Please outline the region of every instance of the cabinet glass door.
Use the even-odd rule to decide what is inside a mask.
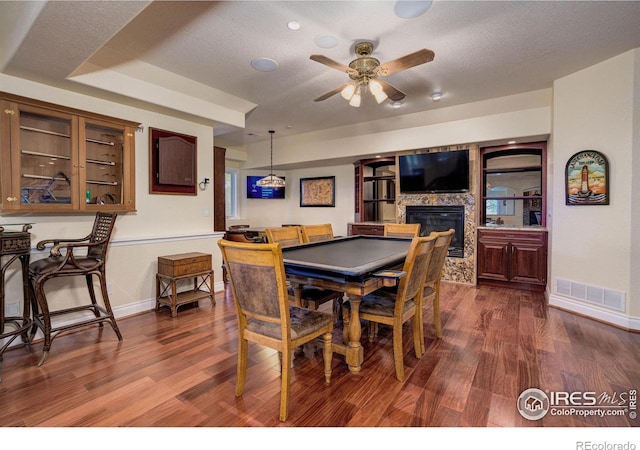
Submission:
[[[62,213],[108,211],[135,211],[135,131],[138,123],[77,110],[0,92],[0,161],[0,212],[58,212]]]
[[[501,225],[517,227],[538,226],[543,225],[543,153],[542,149],[529,148],[514,149],[486,152],[483,156],[483,184],[482,189],[483,225]]]
[[[74,144],[72,140],[72,118],[54,117],[31,111],[19,110],[19,139],[17,145],[20,156],[20,201],[21,205],[37,204],[68,205],[72,204],[73,163],[72,159]]]
[[[122,205],[124,196],[123,190],[124,170],[124,130],[115,128],[107,125],[87,122],[84,126],[84,140],[81,144],[86,149],[85,161],[86,176],[84,186],[84,204],[105,205]]]

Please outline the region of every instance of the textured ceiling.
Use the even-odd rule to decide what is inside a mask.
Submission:
[[[89,1],[53,2],[16,1],[0,2],[0,71],[105,98],[111,95],[163,105],[162,92],[145,94],[141,88],[132,93],[123,86],[101,84],[96,78],[79,76],[95,74],[104,69],[201,100],[206,105],[221,106],[246,118],[245,129],[237,123],[215,125],[216,145],[233,146],[268,139],[267,129],[276,129],[280,136],[303,133],[428,110],[551,87],[554,80],[640,46],[640,1],[440,1],[436,0],[425,14],[412,20],[395,17],[393,1],[292,1],[166,2]],[[435,52],[434,61],[384,78],[407,95],[402,108],[392,109],[389,100],[379,105],[367,94],[360,108],[352,108],[339,94],[319,103],[312,99],[348,81],[348,75],[308,59],[311,54],[322,54],[347,65],[354,58],[353,45],[362,39],[375,42],[373,55],[383,63],[427,47]],[[273,72],[258,72],[250,67],[250,60],[260,57],[271,58],[279,64]],[[337,36],[338,46],[328,49],[319,48],[313,40],[323,33]],[[300,31],[289,31],[285,25],[292,19],[301,23]],[[436,104],[429,97],[433,91],[443,91],[444,98]]]

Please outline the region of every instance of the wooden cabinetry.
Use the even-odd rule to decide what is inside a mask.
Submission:
[[[545,290],[547,274],[547,231],[492,230],[478,229],[477,261],[478,283],[483,284],[507,285],[535,290]]]
[[[357,235],[365,235],[384,236],[384,225],[382,224],[351,223],[348,223],[348,236]]]
[[[0,152],[3,162],[0,175],[1,212],[95,212],[100,210],[119,211],[135,211],[135,145],[134,132],[140,124],[55,105],[9,94],[0,93]]]
[[[396,216],[395,207],[395,157],[387,157],[354,162],[355,170],[355,222],[371,222],[395,221]]]
[[[197,304],[198,300],[208,298],[214,306],[212,255],[208,254],[195,252],[170,255],[158,257],[158,272],[156,276],[156,303],[155,310],[159,311],[161,304],[170,307],[172,317],[176,317],[178,307],[185,304]],[[185,281],[193,283],[188,290],[179,291],[180,282]]]

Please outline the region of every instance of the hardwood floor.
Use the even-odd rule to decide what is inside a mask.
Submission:
[[[565,416],[548,414],[537,422],[524,419],[515,406],[521,392],[533,386],[544,391],[593,392],[619,395],[640,388],[640,334],[631,333],[546,306],[542,294],[484,286],[478,288],[443,282],[441,299],[444,339],[435,339],[430,305],[425,313],[427,353],[419,360],[414,355],[410,330],[406,324],[404,338],[406,382],[395,380],[390,329],[380,326],[378,338],[371,344],[363,340],[365,359],[361,373],[350,373],[341,355],[334,355],[331,385],[324,385],[321,351],[308,348],[294,361],[289,420],[283,424],[278,421],[279,393],[279,357],[274,351],[251,344],[246,387],[241,399],[234,396],[237,342],[235,310],[232,301],[219,291],[214,308],[204,300],[199,307],[182,308],[173,320],[167,309],[118,320],[124,339],[119,343],[110,327],[90,329],[56,337],[45,366],[36,367],[43,343],[35,343],[31,355],[22,348],[7,350],[1,366],[0,401],[0,427],[112,427],[318,427],[620,427],[639,426],[640,419],[630,419],[628,412],[623,416]]]

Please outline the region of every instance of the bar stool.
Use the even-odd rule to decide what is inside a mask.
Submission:
[[[110,303],[108,295],[105,271],[107,251],[117,213],[97,212],[91,234],[81,239],[58,239],[44,240],[37,243],[37,249],[42,250],[49,244],[53,244],[49,257],[33,262],[29,266],[29,277],[33,303],[33,323],[31,333],[32,340],[38,328],[42,330],[44,337],[43,353],[38,364],[39,367],[46,361],[53,338],[62,332],[97,324],[102,327],[104,322],[108,322],[116,333],[118,340],[122,340]],[[50,311],[44,288],[46,282],[54,277],[85,276],[90,299],[89,304]],[[69,323],[52,326],[51,317],[78,313],[83,311],[90,311],[93,315],[76,319]],[[99,279],[104,306],[97,304],[93,282],[93,275]],[[78,248],[82,251],[86,250],[86,255],[78,254]]]

